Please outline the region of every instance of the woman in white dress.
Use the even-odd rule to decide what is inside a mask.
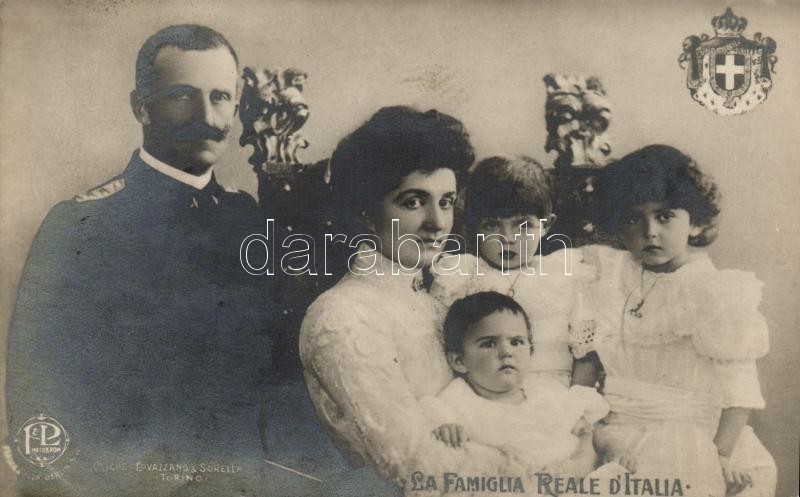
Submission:
[[[445,471],[468,475],[513,475],[522,467],[509,453],[497,448],[468,443],[463,449],[449,448],[434,438],[418,399],[435,395],[453,379],[445,358],[441,328],[441,311],[427,291],[423,275],[451,231],[458,179],[474,159],[468,136],[459,120],[433,110],[423,113],[407,107],[383,108],[339,144],[331,160],[332,185],[342,211],[360,222],[369,235],[350,245],[358,250],[349,260],[349,270],[338,284],[318,298],[309,309],[301,327],[300,348],[307,385],[318,414],[354,467],[371,467],[399,488],[410,490],[412,478],[418,481],[420,473],[440,478]]]

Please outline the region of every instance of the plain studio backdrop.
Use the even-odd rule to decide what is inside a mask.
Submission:
[[[141,140],[141,131],[131,112],[127,98],[133,86],[135,57],[144,39],[166,25],[189,22],[209,25],[224,34],[234,46],[243,65],[276,68],[298,67],[309,74],[304,93],[312,112],[304,131],[312,146],[300,154],[305,162],[328,157],[338,140],[382,105],[403,104],[438,109],[461,118],[469,130],[479,158],[498,153],[526,153],[551,165],[555,155],[545,155],[545,73],[597,75],[602,81],[614,108],[610,132],[616,157],[649,143],[667,143],[687,152],[716,177],[724,196],[721,234],[709,250],[718,267],[750,270],[765,282],[762,309],[771,327],[771,353],[758,363],[768,408],[752,415],[751,422],[779,465],[778,497],[798,494],[797,379],[798,331],[800,171],[797,164],[800,58],[800,6],[795,2],[680,2],[665,6],[635,2],[606,3],[575,1],[528,3],[453,2],[429,3],[211,1],[197,0],[167,5],[145,0],[71,0],[63,1],[4,1],[0,11],[0,331],[3,358],[8,323],[21,270],[34,234],[49,208],[120,173]],[[720,117],[692,102],[685,84],[686,73],[677,64],[685,36],[714,33],[709,21],[728,7],[748,20],[746,38],[758,32],[776,39],[778,62],[768,100],[747,114],[730,117]],[[237,124],[232,133],[231,150],[216,169],[220,182],[253,192],[256,184],[246,159],[250,153],[235,144],[242,128]],[[0,493],[7,495],[10,472],[2,468]]]

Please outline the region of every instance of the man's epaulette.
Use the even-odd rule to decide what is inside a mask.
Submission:
[[[74,199],[77,203],[98,200],[110,197],[124,189],[126,184],[124,178],[116,178],[100,186],[94,188],[82,194],[76,195]]]

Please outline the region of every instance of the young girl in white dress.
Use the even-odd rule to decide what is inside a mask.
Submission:
[[[541,472],[581,478],[594,469],[595,455],[592,444],[591,426],[609,413],[607,402],[592,388],[577,385],[567,389],[551,378],[541,378],[529,375],[532,331],[529,317],[516,301],[509,296],[495,292],[479,292],[458,300],[450,307],[444,326],[445,348],[449,365],[457,375],[435,398],[423,398],[436,437],[449,446],[459,447],[467,440],[506,448],[515,452],[527,465],[526,476]]]
[[[556,217],[553,213],[551,179],[538,162],[527,156],[506,157],[496,156],[479,161],[471,173],[467,183],[465,205],[465,224],[469,253],[442,257],[433,267],[435,278],[430,293],[447,307],[458,298],[482,291],[494,291],[511,296],[519,303],[530,317],[535,331],[533,340],[532,374],[555,379],[565,386],[569,386],[573,360],[568,347],[568,331],[570,311],[573,305],[576,284],[594,277],[594,269],[581,262],[580,250],[567,249],[542,257],[536,253]]]
[[[674,493],[678,483],[684,496],[721,497],[727,494],[774,496],[776,472],[774,461],[746,423],[750,409],[764,408],[755,361],[768,352],[767,326],[759,310],[762,283],[750,272],[716,269],[705,252],[690,252],[689,246],[702,247],[714,241],[719,211],[717,186],[700,171],[692,159],[672,147],[653,144],[629,155],[604,169],[596,189],[604,229],[619,236],[628,251],[619,251],[604,247],[584,247],[584,257],[598,269],[597,280],[583,286],[573,321],[571,344],[576,360],[573,383],[592,386],[600,383],[602,370],[605,376],[601,387],[612,412],[596,430],[595,444],[607,460],[619,462],[638,477],[660,485],[664,496]]]

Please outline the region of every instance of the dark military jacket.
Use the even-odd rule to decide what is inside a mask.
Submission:
[[[246,495],[287,496],[332,496],[395,495],[400,492],[369,467],[353,468],[336,449],[318,419],[305,388],[297,348],[299,325],[309,295],[301,280],[283,274],[252,276],[239,264],[241,243],[250,233],[269,233],[264,221],[271,216],[246,193],[226,191],[213,180],[201,192],[157,172],[134,155],[124,173],[103,185],[53,208],[44,221],[30,251],[22,277],[9,336],[6,390],[11,451],[24,495],[38,496],[110,497],[119,496],[220,497]],[[49,427],[50,444],[64,451],[57,459],[38,467],[24,449],[49,450],[31,431],[55,421],[64,431],[57,438]],[[254,243],[249,252],[252,266],[259,267],[266,256]]]
[[[9,336],[6,389],[11,452],[20,471],[20,484],[31,495],[121,495],[220,495],[214,488],[239,488],[253,494],[262,450],[259,424],[264,425],[263,405],[270,378],[275,334],[279,333],[281,312],[273,300],[272,280],[247,274],[239,262],[240,243],[248,234],[261,231],[256,203],[247,193],[226,191],[214,179],[201,191],[169,178],[144,164],[136,152],[123,173],[104,185],[54,207],[46,217],[32,245],[21,280]],[[38,415],[57,421],[64,434],[47,442],[36,437],[37,422],[25,423]],[[31,445],[39,450],[64,451],[57,459],[40,467],[31,460]]]

